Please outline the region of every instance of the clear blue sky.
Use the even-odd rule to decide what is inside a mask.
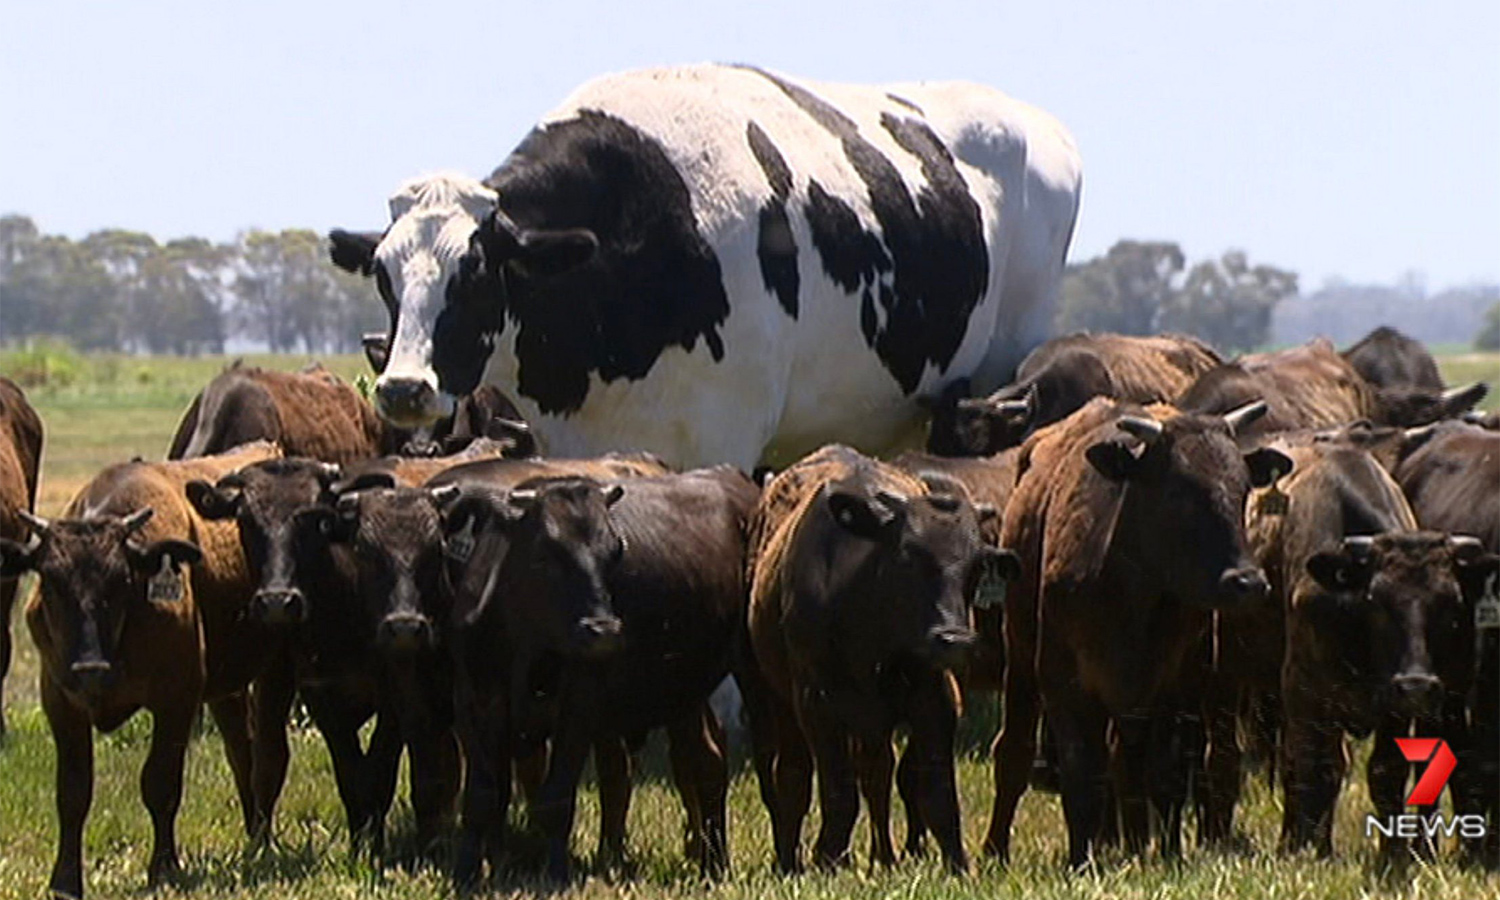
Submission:
[[[1391,281],[1407,270],[1423,270],[1432,289],[1500,276],[1500,2],[1458,2],[991,2],[812,0],[761,2],[386,2],[80,2],[4,0],[0,13],[0,209],[31,215],[44,230],[77,236],[108,226],[139,228],[163,238],[195,233],[224,241],[245,227],[382,227],[385,197],[403,178],[442,167],[487,175],[541,114],[593,74],[646,65],[710,60],[750,62],[811,78],[857,81],[964,78],[988,83],[1058,114],[1076,134],[1084,157],[1086,189],[1073,258],[1096,255],[1120,237],[1177,239],[1194,259],[1238,246],[1253,258],[1298,269],[1307,289],[1333,274],[1359,281]]]

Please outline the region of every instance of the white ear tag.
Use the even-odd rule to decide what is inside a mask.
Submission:
[[[472,554],[475,545],[474,530],[474,520],[471,516],[460,531],[447,539],[445,549],[448,556],[459,562],[467,562]]]
[[[985,610],[1003,607],[1006,598],[1008,583],[999,573],[996,566],[986,565],[976,589],[971,605],[976,609]]]
[[[184,589],[181,577],[170,557],[164,553],[160,570],[148,580],[147,598],[152,602],[167,603],[177,603],[183,599]]]
[[[1500,575],[1491,575],[1485,586],[1485,591],[1475,607],[1475,626],[1477,630],[1500,629],[1500,592],[1497,592],[1497,581],[1500,581]]]

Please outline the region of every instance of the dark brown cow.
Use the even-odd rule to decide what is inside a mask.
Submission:
[[[1422,343],[1388,326],[1379,326],[1341,354],[1367,382],[1377,388],[1417,388],[1440,393],[1446,388],[1435,360]]]
[[[1477,537],[1487,552],[1500,554],[1500,432],[1476,426],[1449,422],[1412,436],[1417,445],[1394,472],[1422,528]],[[1500,629],[1484,628],[1479,636],[1477,669],[1469,713],[1472,729],[1468,746],[1454,748],[1460,758],[1451,783],[1459,812],[1472,812],[1488,817],[1488,835],[1483,841],[1466,844],[1468,853],[1490,867],[1500,867],[1500,688]]]
[[[1335,427],[1364,419],[1380,425],[1417,426],[1460,415],[1486,395],[1488,386],[1478,383],[1445,391],[1405,386],[1379,388],[1367,382],[1327,340],[1320,338],[1300,346],[1276,352],[1248,355],[1203,373],[1175,402],[1181,409],[1203,413],[1222,413],[1262,398],[1270,410],[1247,434],[1262,434],[1299,429]]]
[[[1035,349],[1020,365],[1014,382],[985,398],[957,399],[951,392],[935,404],[928,440],[928,451],[945,456],[989,455],[1020,444],[1034,429],[1061,420],[1097,395],[1139,403],[1167,402],[1178,396],[1200,375],[1223,362],[1216,352],[1196,338],[1172,334],[1144,337],[1110,334],[1077,333],[1054,339]]]
[[[34,512],[44,429],[39,417],[27,401],[21,389],[9,379],[0,376],[0,537],[21,543],[26,538],[27,528],[20,515],[21,511]],[[12,654],[10,624],[18,583],[16,578],[0,577],[0,687],[8,673]],[[0,736],[5,732],[4,711],[0,705]]]
[[[471,535],[462,546],[473,546],[461,573],[453,612],[475,702],[468,732],[491,734],[521,750],[550,740],[547,774],[532,807],[547,840],[547,875],[566,879],[569,869],[568,848],[579,776],[590,747],[595,748],[601,777],[601,853],[610,858],[622,852],[630,778],[613,753],[599,754],[599,747],[638,743],[650,730],[664,726],[670,735],[672,771],[688,814],[689,851],[706,875],[719,874],[728,864],[725,824],[727,772],[717,723],[705,719],[709,695],[730,670],[731,649],[744,621],[744,529],[758,492],[746,476],[728,467],[606,483],[579,477],[527,480],[508,492],[474,491],[455,503],[448,517],[449,536]],[[488,782],[476,789],[498,795],[497,773],[508,754],[492,746],[487,766],[474,774]]]
[[[774,759],[761,761],[762,793],[771,812],[779,868],[789,872],[800,868],[800,836],[816,764],[823,823],[814,850],[815,861],[824,867],[845,862],[862,791],[871,817],[872,859],[886,865],[895,860],[889,828],[893,728],[908,723],[921,820],[933,831],[951,871],[967,870],[952,763],[957,701],[951,670],[962,664],[977,639],[969,624],[970,598],[1016,573],[1014,555],[987,545],[981,536],[979,514],[961,494],[933,491],[925,481],[842,446],[828,446],[786,469],[767,484],[751,525],[750,639],[765,687],[745,696],[760,745],[774,732]]]
[[[167,451],[169,460],[219,453],[252,440],[276,440],[288,455],[344,464],[388,454],[423,456],[457,452],[480,436],[514,441],[513,455],[530,455],[535,449],[527,429],[504,396],[493,390],[464,398],[452,418],[419,435],[383,424],[369,403],[350,385],[315,362],[298,373],[248,367],[238,361],[215,378],[190,404]]]
[[[1187,786],[1174,781],[1147,789],[1151,745],[1169,740],[1175,712],[1197,707],[1183,683],[1188,662],[1207,628],[1211,608],[1251,604],[1264,596],[1268,585],[1247,551],[1241,519],[1249,487],[1291,467],[1284,454],[1263,448],[1241,455],[1233,435],[1265,408],[1257,404],[1224,417],[1187,414],[1166,406],[1143,408],[1096,398],[1069,418],[1039,432],[1022,447],[1021,477],[1006,512],[1001,542],[1020,553],[1023,576],[1007,599],[1005,614],[1007,660],[1004,727],[996,745],[998,784],[986,850],[1007,857],[1011,822],[1032,770],[1040,696],[1057,756],[1072,865],[1085,864],[1104,823],[1111,780],[1121,813],[1123,832],[1132,849],[1143,849],[1150,835],[1147,794],[1166,818],[1162,831],[1163,852],[1176,853],[1180,811]],[[1113,724],[1117,740],[1112,767],[1106,749],[1106,728]]]
[[[143,706],[154,715],[151,746],[141,777],[142,796],[153,821],[154,843],[147,874],[153,885],[177,871],[175,820],[181,796],[184,753],[201,703],[207,700],[225,740],[248,833],[265,836],[286,764],[284,736],[251,742],[243,690],[277,651],[277,641],[242,617],[254,589],[233,526],[201,519],[183,496],[183,485],[192,479],[214,478],[277,453],[276,446],[260,442],[223,455],[178,462],[121,464],[107,468],[76,495],[62,519],[50,523],[32,517],[33,540],[25,545],[0,539],[0,573],[13,577],[24,571],[38,571],[41,585],[27,605],[26,620],[41,657],[41,698],[56,744],[59,846],[49,886],[54,893],[78,898],[83,895],[82,837],[93,789],[92,728],[112,732]]]

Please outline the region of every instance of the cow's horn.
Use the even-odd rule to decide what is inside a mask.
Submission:
[[[1484,552],[1484,546],[1478,538],[1470,535],[1455,534],[1450,536],[1447,541],[1450,552],[1460,560],[1473,560]]]
[[[508,502],[512,505],[522,509],[528,508],[534,504],[539,496],[539,492],[535,489],[523,489],[510,491],[507,496]]]
[[[121,523],[127,533],[133,533],[146,525],[154,515],[154,510],[150,507],[145,507],[123,518]]]
[[[1344,538],[1341,545],[1344,551],[1362,555],[1370,552],[1373,548],[1374,540],[1373,536],[1367,535],[1360,535],[1358,536],[1349,536]]]
[[[16,512],[19,517],[28,524],[34,534],[40,534],[49,529],[51,525],[50,521],[27,510],[19,508]]]
[[[451,483],[428,489],[435,504],[440,508],[445,508],[455,500],[461,492],[461,487],[457,484]]]
[[[1229,412],[1223,415],[1231,434],[1236,434],[1241,430],[1264,416],[1268,411],[1269,407],[1264,400],[1257,400]]]
[[[1134,416],[1123,416],[1117,422],[1118,427],[1138,438],[1148,445],[1152,444],[1160,438],[1163,428],[1161,422],[1150,418]]]

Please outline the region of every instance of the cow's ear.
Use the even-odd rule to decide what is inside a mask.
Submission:
[[[829,509],[836,522],[847,531],[869,540],[882,540],[899,531],[906,513],[905,499],[883,491],[872,497],[863,494],[840,490],[830,490],[828,496]]]
[[[1448,538],[1448,546],[1455,563],[1464,598],[1472,603],[1487,595],[1493,594],[1500,596],[1497,584],[1500,579],[1500,555],[1487,552],[1479,540],[1471,536],[1455,535]]]
[[[485,426],[484,433],[487,438],[505,445],[500,454],[508,458],[530,458],[537,455],[537,446],[535,436],[526,422],[516,419],[497,417],[489,420]]]
[[[374,259],[375,251],[383,236],[380,232],[356,233],[334,228],[329,234],[330,248],[330,258],[335,265],[347,272],[369,276],[374,272]]]
[[[198,564],[203,559],[203,553],[196,544],[184,540],[168,539],[154,542],[144,547],[137,547],[127,544],[127,554],[133,567],[142,574],[153,575],[159,572],[165,565],[178,566],[190,566]]]
[[[36,565],[36,554],[38,543],[35,539],[26,545],[8,539],[0,538],[0,577],[15,578],[27,571],[33,570]]]
[[[1257,488],[1269,486],[1278,479],[1290,473],[1294,465],[1291,459],[1283,453],[1271,448],[1259,448],[1243,454],[1250,474],[1251,484]]]
[[[556,230],[529,230],[521,233],[519,237],[520,250],[515,262],[530,276],[553,276],[565,273],[586,263],[594,256],[598,248],[598,239],[592,231],[587,229],[560,229]]]
[[[231,519],[236,516],[242,493],[242,483],[227,477],[216,486],[202,480],[192,480],[185,485],[186,495],[194,509],[204,518],[210,520],[220,520]]]
[[[1322,587],[1331,592],[1342,593],[1361,591],[1370,580],[1374,569],[1369,539],[1349,538],[1336,550],[1318,552],[1310,557],[1306,564],[1307,571]]]
[[[1085,453],[1088,462],[1103,476],[1113,481],[1126,481],[1136,477],[1140,470],[1145,448],[1144,444],[1132,444],[1119,440],[1105,440],[1094,444],[1087,449]]]
[[[1018,555],[1011,549],[987,547],[985,551],[986,563],[990,568],[990,570],[1006,581],[1014,581],[1021,576],[1021,563]]]

